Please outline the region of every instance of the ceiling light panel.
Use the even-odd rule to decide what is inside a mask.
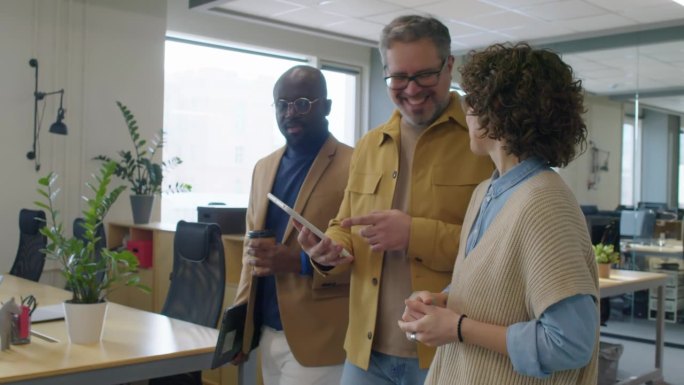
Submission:
[[[335,1],[319,6],[319,9],[323,11],[329,11],[338,13],[353,17],[357,17],[361,18],[369,16],[401,10],[401,7],[376,0],[347,0],[343,1]]]
[[[609,12],[605,10],[578,0],[569,0],[551,3],[547,3],[529,7],[522,8],[521,11],[526,14],[551,22],[555,21],[603,15]]]

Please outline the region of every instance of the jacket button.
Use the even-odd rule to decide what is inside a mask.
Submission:
[[[377,285],[378,283],[378,279],[376,278],[372,278],[372,283],[373,285]]]
[[[396,171],[395,170],[392,174],[392,178],[396,179],[398,175],[398,172]]]
[[[371,340],[373,336],[373,333],[372,332],[368,332],[367,337],[370,341]]]

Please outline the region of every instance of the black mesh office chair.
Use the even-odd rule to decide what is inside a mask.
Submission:
[[[46,217],[44,212],[40,210],[21,209],[19,216],[19,222],[20,236],[18,249],[10,274],[37,282],[41,277],[45,261],[45,254],[43,251],[47,245],[47,238],[39,232],[40,228],[44,227]]]
[[[96,259],[99,260],[101,255],[101,250],[106,248],[106,237],[105,230],[103,224],[100,224],[96,230],[96,234],[95,235],[98,239],[96,246]],[[86,241],[85,236],[86,231],[85,224],[85,220],[81,217],[74,219],[72,231],[74,237],[80,239],[85,242]],[[104,276],[104,271],[98,273],[98,278],[101,282]]]
[[[225,260],[220,228],[216,224],[200,223],[195,223],[180,221],[177,225],[174,241],[174,250],[173,267],[170,276],[170,287],[161,313],[167,316],[210,327],[216,327],[220,316],[223,303],[225,284]],[[202,385],[201,372],[186,373],[150,380],[149,385],[191,384]]]

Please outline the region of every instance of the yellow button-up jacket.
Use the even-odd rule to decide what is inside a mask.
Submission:
[[[470,150],[465,118],[456,94],[452,94],[449,106],[438,119],[418,137],[411,172],[409,214],[412,218],[407,254],[410,259],[412,290],[442,291],[450,281],[457,253],[461,226],[471,194],[477,185],[492,174],[493,166],[489,158],[474,155]],[[400,113],[396,110],[388,122],[368,132],[359,142],[352,156],[349,179],[337,217],[332,220],[326,234],[349,250],[355,258],[351,265],[338,266],[327,273],[334,274],[351,269],[349,324],[345,340],[347,359],[356,366],[367,369],[376,325],[379,286],[383,279],[405,279],[405,277],[381,277],[383,262],[383,252],[372,252],[367,242],[359,233],[362,227],[342,228],[339,224],[342,219],[367,214],[374,210],[391,210],[398,175],[400,138]],[[418,354],[421,367],[428,367],[435,350],[418,343]]]

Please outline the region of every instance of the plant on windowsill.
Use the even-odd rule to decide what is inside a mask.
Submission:
[[[84,222],[84,233],[82,238],[65,235],[59,211],[55,206],[55,200],[60,190],[56,185],[57,175],[53,173],[39,179],[38,192],[45,200],[34,202],[37,206],[47,210],[47,224],[39,231],[49,239],[45,251],[47,256],[59,263],[68,289],[72,291],[72,298],[64,303],[68,334],[71,342],[79,344],[89,344],[100,340],[107,304],[105,300],[108,293],[121,286],[135,286],[149,293],[150,289],[141,284],[137,274],[138,258],[128,250],[116,251],[102,247],[97,232],[110,208],[125,189],[125,185],[109,190],[109,184],[117,166],[113,161],[100,166],[99,175],[93,175],[97,183],[85,183],[94,195],[90,197],[83,197],[87,207],[82,211]],[[83,318],[94,312],[95,320]]]
[[[174,167],[182,163],[180,157],[173,157],[166,161],[155,161],[155,157],[163,147],[164,141],[163,137],[164,133],[162,129],[155,135],[150,143],[140,137],[138,124],[132,112],[122,102],[116,101],[117,105],[124,118],[129,135],[133,145],[133,150],[122,150],[118,152],[119,160],[115,161],[110,157],[105,155],[98,155],[93,159],[105,162],[116,162],[115,175],[129,183],[131,193],[130,197],[133,214],[134,223],[148,223],[155,195],[160,194],[163,190],[171,192],[185,192],[191,190],[191,185],[184,183],[178,183],[162,188],[164,170]]]
[[[611,265],[619,262],[620,260],[619,252],[615,251],[613,245],[606,245],[602,243],[597,244],[592,246],[598,266],[600,278],[609,278]]]

